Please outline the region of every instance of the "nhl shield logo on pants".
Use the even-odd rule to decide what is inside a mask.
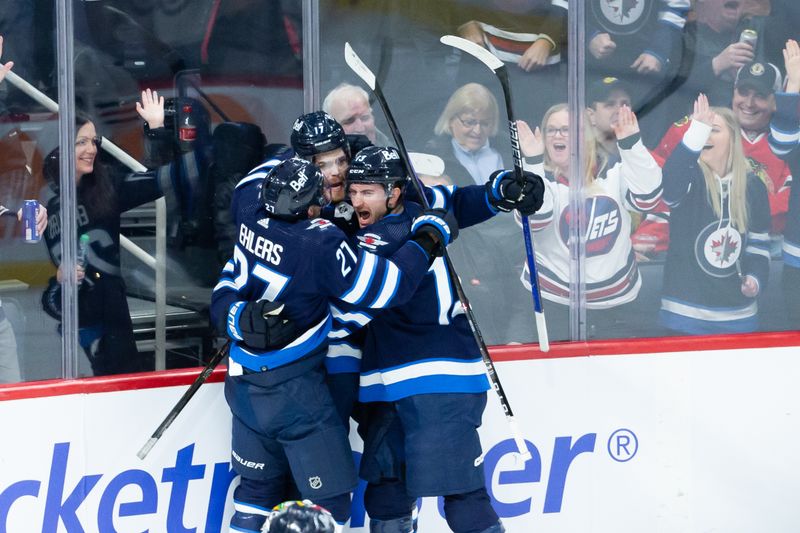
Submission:
[[[320,477],[318,476],[314,476],[309,478],[309,484],[311,488],[317,490],[321,488],[322,486],[322,481]]]

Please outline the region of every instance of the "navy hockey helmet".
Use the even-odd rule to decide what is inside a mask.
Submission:
[[[299,533],[334,533],[336,525],[332,515],[326,510],[308,500],[294,501],[285,502],[275,507],[262,528],[262,533],[284,533],[288,532]]]
[[[310,158],[317,154],[328,152],[342,148],[349,159],[350,155],[349,147],[345,133],[341,125],[328,114],[321,111],[303,114],[294,122],[290,139],[291,144],[297,155],[304,158]]]
[[[310,162],[297,158],[293,158],[282,162],[273,168],[264,179],[261,190],[261,200],[270,216],[291,220],[307,219],[308,208],[312,206],[322,206],[325,202],[323,191],[323,185],[324,177],[320,170]]]
[[[403,191],[407,182],[407,176],[399,152],[393,147],[368,146],[359,151],[352,161],[347,174],[347,184],[380,184],[385,186],[388,195],[393,187],[399,187]]]

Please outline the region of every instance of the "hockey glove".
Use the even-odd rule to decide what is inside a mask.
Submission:
[[[369,146],[372,146],[373,144],[366,135],[358,134],[347,134],[346,137],[350,150],[351,157],[355,157],[356,154],[362,149]]]
[[[523,171],[522,182],[517,180],[514,172],[509,170],[498,170],[493,173],[486,185],[487,198],[490,204],[497,209],[504,212],[508,212],[514,209],[518,210],[522,216],[529,216],[535,213],[542,205],[544,197],[544,183],[541,177],[531,172]]]
[[[432,257],[441,257],[444,253],[444,248],[458,237],[458,224],[452,212],[441,209],[426,209],[421,215],[414,219],[411,229],[412,235],[412,239],[418,244]]]
[[[270,350],[280,348],[295,339],[300,333],[295,326],[294,322],[278,316],[283,309],[283,304],[262,300],[254,302],[236,302],[231,306],[227,315],[224,329],[228,335],[235,340],[240,341],[252,348],[260,350]]]

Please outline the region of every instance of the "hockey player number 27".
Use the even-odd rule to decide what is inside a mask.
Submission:
[[[251,272],[248,267],[248,262],[247,258],[237,245],[234,249],[234,261],[239,272],[234,281],[239,292],[247,285],[250,274],[262,281],[266,286],[265,290],[259,300],[265,299],[271,301],[277,300],[279,296],[291,278],[270,269],[260,262],[256,262]]]

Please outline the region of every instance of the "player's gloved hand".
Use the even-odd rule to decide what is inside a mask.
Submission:
[[[414,219],[411,229],[412,235],[412,239],[416,242],[432,257],[441,257],[444,253],[444,248],[458,237],[458,224],[452,211],[446,211],[442,209],[425,209],[421,215]]]
[[[232,305],[226,317],[225,331],[233,339],[244,342],[249,347],[260,350],[267,350],[280,348],[295,339],[300,333],[296,327],[294,322],[279,316],[284,306],[280,303],[263,300],[254,302],[237,302]]]
[[[351,157],[355,157],[356,154],[362,149],[369,146],[372,146],[373,144],[366,135],[360,134],[347,134],[346,137],[350,150]]]
[[[533,214],[542,206],[545,188],[541,177],[531,172],[523,171],[522,182],[518,181],[514,171],[508,170],[498,170],[493,173],[486,184],[487,197],[490,204],[498,210],[506,212],[516,209],[524,216],[529,216]]]

